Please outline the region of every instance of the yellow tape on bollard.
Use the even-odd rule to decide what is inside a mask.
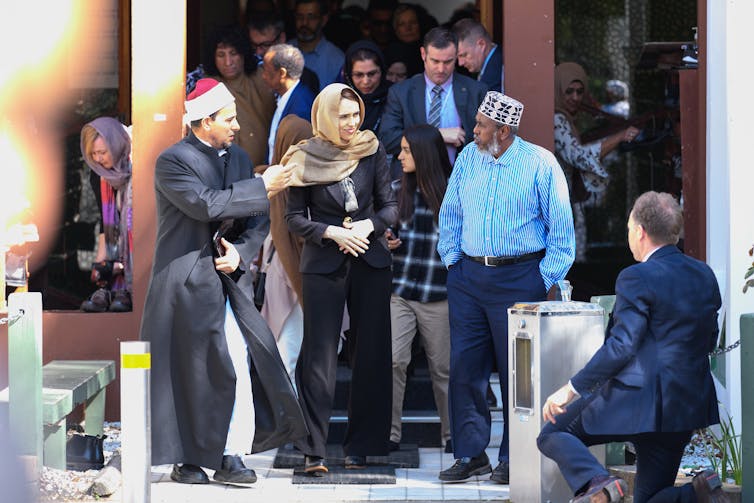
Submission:
[[[121,354],[121,368],[132,369],[151,369],[151,353],[144,353],[142,354]]]

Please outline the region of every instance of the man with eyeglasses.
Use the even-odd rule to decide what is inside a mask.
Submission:
[[[324,38],[322,31],[328,19],[328,12],[327,3],[322,0],[297,0],[295,4],[295,26],[297,38],[292,40],[290,44],[300,49],[304,55],[306,66],[316,73],[319,80],[320,90],[337,80],[344,61],[344,53],[336,46]]]
[[[274,13],[262,12],[254,12],[249,15],[248,28],[251,50],[257,60],[258,66],[262,66],[264,56],[274,44],[285,44],[287,40],[285,29],[284,21]],[[318,93],[320,88],[318,75],[308,68],[304,67],[300,79],[303,84],[307,86],[314,94]]]

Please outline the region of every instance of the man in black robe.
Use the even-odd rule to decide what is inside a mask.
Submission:
[[[152,464],[174,464],[171,478],[176,482],[205,484],[210,481],[201,466],[216,470],[213,479],[228,483],[253,483],[256,479],[255,472],[245,466],[241,456],[275,447],[307,434],[296,396],[276,347],[274,337],[254,306],[250,265],[269,229],[269,198],[290,183],[290,169],[272,165],[262,177],[253,178],[253,166],[247,154],[232,142],[239,129],[234,98],[224,85],[212,79],[201,79],[186,101],[186,116],[192,132],[158,156],[155,169],[158,227],[152,274],[141,329],[141,338],[151,343]]]

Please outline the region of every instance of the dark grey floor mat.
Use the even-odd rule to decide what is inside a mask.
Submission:
[[[328,464],[329,471],[322,476],[316,477],[305,473],[302,465],[295,469],[292,478],[292,484],[396,484],[395,467],[383,465],[367,465],[366,468],[358,470],[346,470],[344,466],[340,465],[334,465]]]
[[[387,456],[369,456],[367,459],[368,463],[375,465],[389,465],[395,468],[419,468],[419,455],[418,446],[414,444],[402,444],[400,450],[392,452]],[[273,467],[282,469],[302,467],[304,463],[304,455],[290,445],[279,448],[273,463]],[[343,465],[344,459],[344,454],[341,445],[327,444],[326,459],[328,466],[333,465]]]

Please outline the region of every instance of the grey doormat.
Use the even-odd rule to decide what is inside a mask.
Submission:
[[[388,465],[394,468],[418,468],[420,463],[418,447],[416,444],[402,444],[400,450],[392,452],[387,456],[370,456],[366,458],[370,465]],[[304,455],[291,445],[287,445],[278,449],[276,456],[273,462],[273,468],[280,468],[285,469],[302,467],[304,463]],[[329,444],[326,449],[326,461],[329,467],[332,465],[343,465],[345,456],[341,445]]]
[[[329,471],[322,476],[318,477],[305,473],[302,465],[295,469],[290,483],[294,484],[396,484],[395,467],[383,465],[367,465],[367,468],[356,470],[347,470],[344,466],[328,464]]]

